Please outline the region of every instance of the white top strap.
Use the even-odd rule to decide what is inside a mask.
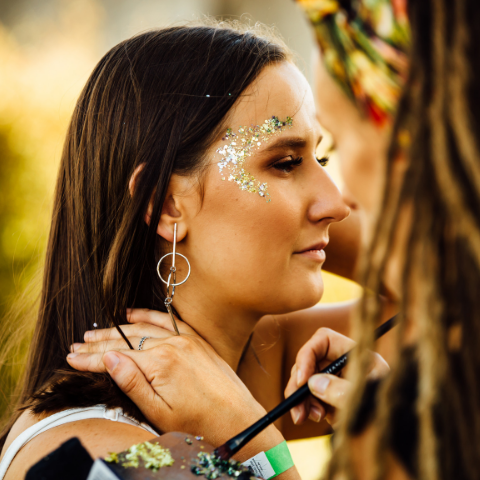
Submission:
[[[109,409],[104,405],[97,405],[92,407],[68,409],[49,416],[23,431],[10,445],[0,462],[0,480],[4,480],[3,479],[11,463],[21,448],[32,439],[38,435],[52,428],[71,422],[88,419],[106,419],[140,427],[156,436],[160,435],[146,424],[139,422],[123,413],[122,408]]]

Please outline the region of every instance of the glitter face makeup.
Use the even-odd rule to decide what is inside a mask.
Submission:
[[[246,159],[252,155],[255,148],[259,148],[263,143],[268,143],[271,138],[281,132],[287,127],[293,126],[293,119],[288,117],[282,122],[275,115],[269,119],[265,120],[264,124],[248,127],[244,126],[240,126],[236,135],[231,128],[227,129],[226,135],[221,140],[231,142],[216,151],[223,156],[223,160],[218,163],[219,171],[222,176],[222,180],[226,180],[224,168],[229,170],[228,180],[236,183],[240,189],[252,193],[258,193],[259,196],[266,198],[267,202],[271,201],[268,191],[268,185],[255,179],[252,174],[244,170]]]

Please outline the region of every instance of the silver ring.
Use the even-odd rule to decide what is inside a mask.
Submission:
[[[152,337],[145,336],[143,337],[142,337],[139,343],[138,348],[139,352],[141,349],[142,351],[143,345],[147,338],[148,339]]]
[[[161,275],[160,271],[160,267],[161,263],[167,256],[172,255],[173,257],[173,253],[169,253],[165,254],[159,261],[157,265],[157,273],[164,284],[174,287],[181,285],[187,281],[190,275],[191,271],[191,267],[189,262],[187,258],[183,255],[177,252],[175,254],[180,256],[186,260],[189,269],[186,278],[182,281],[178,283],[169,284],[167,281],[165,281]]]

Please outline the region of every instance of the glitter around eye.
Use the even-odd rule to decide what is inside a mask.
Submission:
[[[228,128],[226,133],[222,140],[225,141],[229,140],[231,142],[216,151],[223,156],[223,160],[218,163],[219,171],[223,179],[225,178],[224,167],[229,170],[228,181],[232,181],[238,185],[241,190],[256,193],[270,202],[268,190],[268,185],[257,180],[248,172],[244,168],[246,159],[253,154],[253,149],[259,147],[264,143],[266,143],[275,135],[283,131],[285,127],[291,127],[293,124],[293,119],[288,117],[282,122],[275,115],[265,121],[263,125],[240,126],[238,130],[239,140],[232,128]]]

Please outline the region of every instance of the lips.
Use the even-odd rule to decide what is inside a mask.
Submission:
[[[324,240],[309,247],[300,251],[294,252],[300,254],[309,252],[310,251],[319,251],[324,249],[328,244],[328,240]]]
[[[328,240],[322,241],[295,253],[295,254],[300,255],[305,258],[307,258],[316,262],[323,263],[326,259],[326,255],[324,249],[328,245]]]

